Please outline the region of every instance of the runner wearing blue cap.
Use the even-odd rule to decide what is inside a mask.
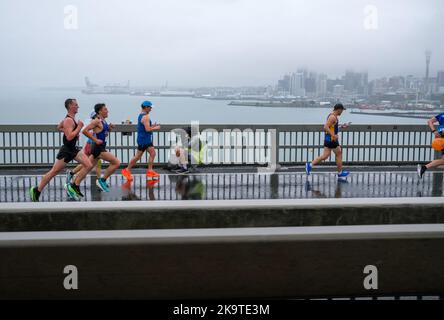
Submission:
[[[146,173],[147,178],[152,179],[157,179],[160,175],[153,170],[153,164],[156,154],[153,144],[153,131],[160,130],[160,126],[156,123],[152,124],[149,114],[153,107],[151,101],[144,101],[141,105],[142,111],[138,117],[137,130],[138,134],[137,141],[138,147],[135,155],[129,162],[127,167],[122,170],[122,174],[128,181],[132,181],[133,179],[131,172],[131,170],[136,163],[141,159],[145,151],[148,151],[149,155],[149,160],[148,169]]]

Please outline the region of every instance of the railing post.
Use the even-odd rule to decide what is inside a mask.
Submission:
[[[280,162],[279,161],[279,153],[280,137],[280,133],[279,129],[275,128],[275,138],[274,140],[275,144],[274,157],[275,157],[272,162],[278,166],[279,166]],[[273,143],[273,140],[272,141]]]
[[[278,151],[278,138],[276,135],[276,129],[269,129],[268,132],[270,135],[270,140],[268,144],[269,150],[268,149],[268,153],[270,156],[270,160],[267,167],[263,168],[259,167],[258,169],[258,173],[274,173],[278,165],[277,163],[279,154]],[[269,139],[266,139],[266,146],[267,144],[267,140]],[[267,137],[268,133],[266,136]]]

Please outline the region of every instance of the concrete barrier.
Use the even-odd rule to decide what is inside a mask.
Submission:
[[[0,265],[0,299],[27,298],[93,299],[110,298],[116,299],[267,298],[383,296],[388,295],[439,295],[444,293],[444,237],[443,206],[441,198],[375,198],[371,199],[330,199],[198,201],[46,203],[4,203],[0,206]],[[65,279],[64,268],[69,265],[76,266],[78,273],[78,290],[66,290],[63,284]],[[375,291],[364,288],[364,268],[369,265],[376,266],[378,273],[378,287]]]
[[[0,233],[0,299],[26,298],[95,299],[109,298],[118,299],[135,298],[140,299],[247,298],[341,297],[404,294],[438,294],[444,292],[444,224],[427,225],[418,225],[254,228],[96,231],[46,232],[22,232]],[[66,275],[62,272],[67,264],[76,266],[78,273],[78,290],[66,290],[63,285]],[[377,268],[378,290],[366,290],[364,268],[370,264]]]
[[[220,200],[174,201],[102,202],[90,202],[24,203],[0,203],[0,232],[37,231],[102,230],[205,228],[267,227],[304,226],[364,225],[444,223],[444,204],[441,197],[430,198],[393,198],[305,199],[283,200]]]

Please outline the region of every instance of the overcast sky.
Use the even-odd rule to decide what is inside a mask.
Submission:
[[[444,70],[444,0],[438,0],[242,0],[38,0],[0,0],[0,85],[47,86],[81,86],[86,75],[100,84],[130,80],[133,85],[160,85],[168,81],[171,86],[261,85],[274,84],[281,75],[301,67],[328,74],[332,77],[343,75],[345,69],[368,70],[370,79],[381,76],[414,74],[423,76],[425,67],[424,49],[432,50],[431,75],[435,76],[437,70]],[[374,20],[374,14],[364,12],[367,5],[373,5],[377,10],[378,28],[369,30],[364,26]],[[77,7],[78,19],[77,29],[65,29],[73,27],[71,11],[64,11],[69,4]]]

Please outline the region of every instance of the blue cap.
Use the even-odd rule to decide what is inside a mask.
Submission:
[[[152,107],[152,105],[151,101],[143,101],[141,105],[142,108],[147,107]]]

